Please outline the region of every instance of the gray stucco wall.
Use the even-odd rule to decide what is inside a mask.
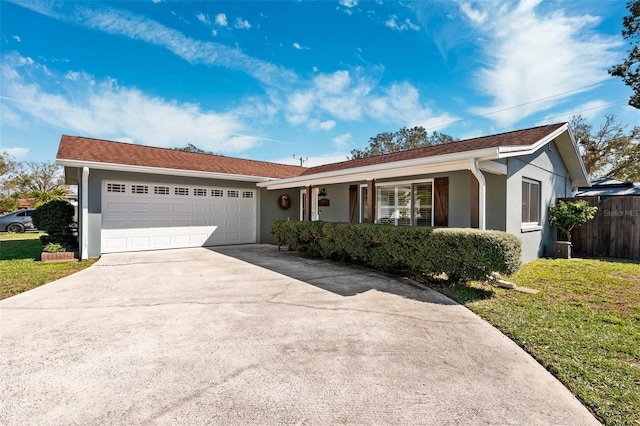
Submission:
[[[298,221],[300,217],[300,192],[299,188],[283,190],[271,191],[261,188],[259,191],[260,196],[259,201],[258,237],[260,243],[275,244],[276,242],[270,231],[270,227],[273,221],[278,220],[287,220]],[[280,196],[285,194],[288,195],[291,201],[290,208],[286,210],[282,210],[278,205],[278,200]]]
[[[507,194],[506,219],[507,227],[506,231],[518,236],[522,241],[522,258],[525,263],[534,260],[547,254],[550,242],[553,238],[548,221],[548,207],[556,202],[557,198],[571,196],[572,190],[572,183],[568,172],[555,144],[552,142],[529,156],[509,158],[507,163],[508,169],[506,186]],[[536,228],[522,229],[522,181],[524,177],[540,182],[540,226]]]
[[[506,231],[507,182],[506,176],[492,174],[484,171],[483,173],[487,187],[486,192],[486,210],[485,221],[486,229],[493,230]]]

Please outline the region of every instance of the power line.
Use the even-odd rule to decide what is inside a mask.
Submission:
[[[440,125],[431,127],[424,130],[434,130],[474,119],[481,118],[496,114],[528,105],[563,96],[570,93],[583,91],[588,88],[593,87],[615,81],[613,79],[602,82],[595,83],[578,88],[541,98],[516,105],[507,107],[486,113],[457,120]],[[619,103],[621,102],[616,102],[610,105]]]

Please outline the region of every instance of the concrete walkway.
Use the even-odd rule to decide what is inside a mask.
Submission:
[[[599,424],[565,387],[509,339],[465,308],[435,292],[414,287],[405,280],[361,268],[278,253],[273,246],[252,245],[208,249],[204,248],[107,255],[87,270],[0,302],[0,425],[203,424],[245,425],[250,424],[405,424],[409,425]]]

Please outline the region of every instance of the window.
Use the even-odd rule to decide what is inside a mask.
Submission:
[[[189,188],[183,187],[175,187],[174,190],[174,194],[180,196],[188,196],[189,194]]]
[[[116,193],[125,193],[125,184],[111,183],[107,183],[107,192]]]
[[[431,181],[409,182],[382,184],[376,187],[376,223],[384,223],[402,226],[433,226],[433,185]],[[367,222],[367,200],[368,196],[367,189],[364,185],[361,189],[361,222]]]
[[[522,184],[522,224],[533,224],[538,225],[540,220],[540,182],[527,179],[523,179]]]
[[[149,187],[146,185],[131,185],[131,193],[136,194],[148,194]]]
[[[223,197],[224,195],[224,190],[220,189],[212,189],[211,192],[211,196],[216,197]]]
[[[238,198],[239,196],[239,191],[235,190],[228,190],[227,193],[227,197],[232,198]]]
[[[169,187],[167,186],[154,186],[154,194],[159,195],[169,195],[170,193]]]
[[[206,196],[207,194],[207,190],[203,188],[194,188],[193,191],[193,195],[196,196]]]
[[[253,198],[254,196],[254,192],[252,191],[243,191],[242,194],[242,198]]]

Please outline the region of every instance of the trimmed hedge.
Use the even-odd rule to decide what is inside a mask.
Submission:
[[[408,270],[415,273],[434,276],[445,273],[451,281],[485,280],[493,271],[508,276],[514,274],[520,266],[521,252],[521,242],[516,236],[500,231],[482,231],[474,229],[412,227],[397,227],[392,225],[335,223],[315,221],[309,222],[275,221],[270,228],[279,245],[287,245],[309,255],[365,264],[377,269],[388,271]]]

